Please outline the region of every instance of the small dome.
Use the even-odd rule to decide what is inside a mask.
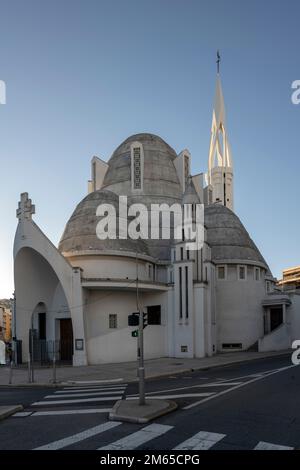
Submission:
[[[101,204],[111,204],[115,207],[117,218],[117,226],[118,228],[119,205],[119,199],[117,195],[110,191],[104,190],[100,190],[91,193],[82,200],[77,206],[66,226],[59,244],[59,248],[60,252],[67,253],[81,251],[112,251],[123,251],[148,255],[148,249],[144,240],[120,239],[119,238],[113,239],[100,240],[96,234],[96,226],[100,219],[96,216],[97,207]]]
[[[263,257],[240,220],[231,210],[220,204],[214,204],[205,208],[205,224],[207,231],[207,240],[212,250],[212,258],[214,262],[223,261],[242,261],[240,260],[262,263],[269,272],[269,268]]]

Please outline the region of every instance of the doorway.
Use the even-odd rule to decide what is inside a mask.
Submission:
[[[280,307],[274,307],[270,308],[270,331],[272,331],[278,327],[283,323],[283,311],[282,306],[278,306]]]
[[[63,361],[72,361],[73,351],[73,337],[72,320],[70,319],[60,319],[60,360]]]

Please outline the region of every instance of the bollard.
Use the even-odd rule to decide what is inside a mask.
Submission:
[[[9,385],[13,384],[12,383],[13,366],[13,361],[10,361],[10,365],[9,376]]]
[[[30,358],[30,352],[28,355],[28,383],[31,383],[31,366],[30,361],[31,363]]]
[[[54,352],[53,359],[53,383],[56,384],[56,359],[55,354]]]

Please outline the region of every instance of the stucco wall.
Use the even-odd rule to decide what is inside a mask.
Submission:
[[[259,281],[254,280],[253,268],[248,271],[247,280],[237,280],[237,265],[229,265],[227,268],[227,280],[216,280],[216,304],[218,340],[217,346],[219,351],[225,351],[222,347],[222,343],[242,343],[242,349],[246,349],[256,342],[259,338],[263,336],[263,315],[262,300],[265,296],[265,285],[263,275]]]
[[[137,359],[137,339],[131,336],[131,332],[136,327],[128,327],[128,315],[133,312],[137,312],[136,301],[136,295],[134,291],[130,292],[126,291],[109,291],[89,290],[86,296],[88,302],[85,312],[85,327],[87,344],[88,360],[89,364],[132,361]],[[144,296],[141,292],[140,299],[141,306],[162,304],[162,325],[149,325],[144,330],[144,350],[146,359],[162,357],[166,355],[167,351],[165,338],[166,337],[164,298],[165,294],[161,294],[160,299],[158,294],[148,294]],[[109,314],[117,314],[118,329],[109,329]]]

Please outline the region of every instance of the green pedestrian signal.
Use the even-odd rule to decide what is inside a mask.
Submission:
[[[135,330],[131,332],[131,336],[134,337],[138,337],[138,330]]]

